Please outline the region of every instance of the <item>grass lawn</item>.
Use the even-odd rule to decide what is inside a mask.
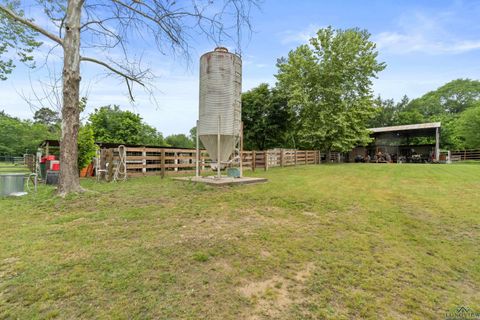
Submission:
[[[22,165],[17,165],[7,162],[0,162],[0,174],[3,173],[30,173],[29,169],[26,166]]]
[[[125,183],[99,183],[86,179],[82,184],[92,192],[63,199],[53,197],[51,187],[41,187],[38,194],[0,200],[0,318],[39,319],[47,318],[76,319],[108,318],[155,319],[445,319],[445,313],[462,304],[480,312],[480,165],[401,165],[345,164],[279,168],[248,174],[270,178],[267,184],[223,188],[219,189],[153,177],[133,179]]]

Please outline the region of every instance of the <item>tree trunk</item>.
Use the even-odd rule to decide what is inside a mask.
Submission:
[[[63,89],[62,124],[62,133],[60,145],[60,158],[61,166],[58,193],[63,196],[69,193],[76,192],[80,192],[83,190],[80,185],[77,159],[78,155],[77,140],[80,123],[79,117],[80,113],[79,95],[80,87],[80,30],[81,12],[84,0],[68,0],[65,29],[64,44]]]

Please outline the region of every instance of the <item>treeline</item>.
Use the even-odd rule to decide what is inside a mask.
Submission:
[[[96,109],[88,118],[86,125],[92,128],[95,141],[100,142],[104,142],[145,145],[160,146],[168,146],[184,148],[191,148],[195,147],[195,140],[194,129],[190,130],[190,135],[182,134],[173,134],[164,138],[163,134],[145,122],[140,115],[126,110],[121,110],[119,106],[116,105],[112,106],[106,106]]]
[[[372,81],[386,67],[385,63],[377,61],[378,55],[375,44],[369,40],[370,34],[365,30],[356,29],[336,30],[329,27],[318,31],[316,36],[310,39],[309,44],[302,45],[289,52],[288,56],[278,59],[277,66],[276,83],[274,87],[262,84],[242,95],[242,116],[244,123],[244,144],[246,148],[260,150],[278,147],[287,148],[311,148],[327,151],[350,151],[354,146],[367,145],[371,140],[367,128],[442,121],[441,138],[442,148],[449,149],[480,148],[480,81],[465,79],[454,80],[414,100],[410,100],[405,96],[400,102],[373,96]],[[425,138],[419,138],[416,142],[432,142]]]
[[[362,124],[367,128],[434,122],[441,122],[441,148],[453,150],[474,149],[480,148],[480,81],[467,79],[458,79],[450,82],[433,91],[427,93],[419,98],[411,100],[406,96],[396,103],[393,99],[384,99],[378,97],[372,101],[373,114]],[[301,124],[301,117],[289,103],[288,94],[281,91],[277,86],[272,88],[267,84],[262,84],[257,87],[244,93],[242,97],[242,118],[244,122],[244,144],[247,149],[261,150],[280,147],[285,148],[303,148],[309,144],[304,144],[297,133],[298,128]],[[420,138],[421,142],[432,143],[429,138]]]
[[[146,123],[141,116],[127,110],[121,110],[118,105],[100,107],[90,114],[80,129],[78,138],[80,155],[79,163],[80,167],[94,152],[93,142],[100,142],[132,144],[193,148],[195,144],[195,130],[192,129],[190,135],[182,134],[175,134],[164,137],[162,133]],[[23,120],[9,115],[0,110],[0,155],[13,155],[17,156],[27,153],[35,153],[40,143],[47,139],[60,139],[60,119],[58,113],[48,108],[41,108],[35,112],[33,120]],[[87,100],[83,99],[81,103],[85,104]]]
[[[35,153],[40,142],[46,139],[57,139],[60,127],[49,123],[47,119],[41,119],[35,114],[34,120],[24,120],[8,115],[4,111],[0,111],[0,155],[5,155],[20,156],[27,153]]]

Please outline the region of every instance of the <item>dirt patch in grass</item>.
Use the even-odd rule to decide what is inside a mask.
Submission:
[[[246,319],[255,320],[263,318],[276,318],[286,313],[289,307],[295,303],[301,303],[304,299],[303,291],[305,288],[305,284],[314,269],[314,263],[308,263],[291,277],[284,277],[276,275],[266,280],[260,281],[252,281],[248,282],[238,289],[242,296],[248,299],[253,307],[245,316]]]

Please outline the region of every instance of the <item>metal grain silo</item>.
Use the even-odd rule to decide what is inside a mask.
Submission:
[[[213,167],[217,166],[219,162],[221,168],[232,162],[236,154],[239,155],[239,148],[241,129],[241,82],[242,78],[241,67],[241,58],[235,54],[229,53],[227,49],[222,47],[218,47],[213,52],[209,52],[201,56],[200,61],[200,80],[199,119],[197,129],[198,136],[205,147],[213,163]]]

